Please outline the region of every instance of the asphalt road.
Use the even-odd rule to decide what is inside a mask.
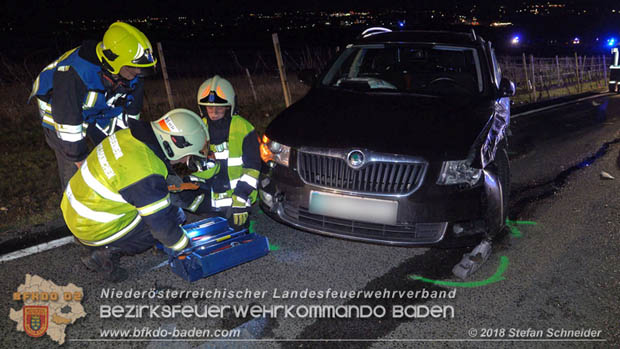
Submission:
[[[80,266],[77,247],[70,245],[0,264],[1,275],[0,294],[7,301],[0,303],[0,348],[48,348],[58,345],[48,337],[32,338],[15,329],[16,325],[8,316],[10,307],[18,311],[24,304],[11,298],[27,274],[36,274],[59,285],[74,284],[83,288],[86,316],[67,327],[65,347],[211,348],[348,347],[362,348],[457,347],[575,347],[618,347],[620,343],[620,237],[620,143],[608,143],[620,138],[620,95],[587,101],[514,119],[511,125],[512,190],[510,224],[504,237],[494,244],[493,254],[477,273],[464,282],[451,276],[451,269],[466,250],[456,250],[388,247],[347,241],[306,233],[277,223],[260,213],[255,215],[257,232],[269,238],[272,249],[266,257],[192,283],[182,280],[167,267],[156,268],[166,258],[148,252],[138,256],[123,258],[122,265],[130,272],[130,280],[117,284],[106,284]],[[150,318],[147,311],[137,318],[102,318],[102,309],[112,305],[193,306],[234,307],[253,306],[258,310],[289,306],[290,313],[280,310],[270,317],[268,313],[242,316],[229,310],[203,318],[177,316],[173,318]],[[242,291],[233,298],[207,297],[195,299],[106,298],[101,295],[111,289],[123,291]],[[193,328],[234,330],[237,335],[221,338],[171,338],[172,333]],[[324,318],[308,313],[310,306],[333,305],[341,318]],[[328,298],[283,298],[293,290],[333,295]],[[102,338],[101,330],[129,329],[133,338]],[[355,313],[360,309],[375,311],[371,316],[363,318]],[[616,180],[601,180],[600,171],[609,172]],[[156,329],[169,331],[170,336],[164,337],[155,335]],[[367,291],[379,291],[380,298],[365,296]],[[403,295],[395,291],[412,291]]]

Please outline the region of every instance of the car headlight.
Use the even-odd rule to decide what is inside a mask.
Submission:
[[[271,140],[264,134],[260,143],[260,152],[261,158],[265,163],[270,164],[270,162],[274,162],[282,165],[288,167],[289,165],[290,147]]]
[[[469,165],[467,160],[460,160],[458,161],[444,161],[442,167],[437,183],[439,185],[469,184],[471,186],[475,185],[480,179],[483,171],[480,169],[473,168]]]

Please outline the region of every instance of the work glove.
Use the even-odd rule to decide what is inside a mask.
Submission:
[[[231,208],[230,213],[227,218],[228,218],[230,224],[237,230],[243,227],[246,223],[249,216],[249,207],[247,207],[245,202],[241,198],[236,195],[232,195],[233,203]]]
[[[175,174],[170,174],[166,177],[166,181],[169,186],[174,185],[172,186],[177,186],[183,183],[184,182],[183,178],[182,178]]]

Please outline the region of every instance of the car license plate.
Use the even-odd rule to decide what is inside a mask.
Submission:
[[[310,213],[339,218],[381,224],[395,225],[397,221],[398,201],[383,200],[368,198],[364,198],[320,192],[311,191],[310,196],[309,209]]]

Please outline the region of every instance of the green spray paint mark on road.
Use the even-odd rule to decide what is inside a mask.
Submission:
[[[513,237],[517,238],[521,238],[523,235],[517,227],[509,223],[507,223],[507,225],[509,229],[512,236]]]
[[[250,220],[249,232],[252,233],[256,233],[255,226],[257,221],[253,220],[251,222]],[[273,244],[269,243],[269,250],[271,251],[275,251],[280,250],[280,247],[276,245],[271,245]]]
[[[429,279],[421,276],[415,275],[410,275],[409,278],[417,280],[442,286],[455,287],[463,287],[470,288],[483,286],[504,280],[503,274],[508,267],[509,261],[506,256],[500,256],[500,264],[495,274],[485,280],[469,282],[457,282],[438,280]]]
[[[255,220],[251,220],[250,223],[249,228],[249,232],[252,233],[256,233],[256,229],[255,228],[256,222]]]
[[[500,263],[495,273],[490,277],[484,280],[469,282],[455,282],[451,281],[435,280],[416,275],[410,275],[409,278],[442,286],[455,287],[463,287],[470,288],[483,286],[504,280],[503,274],[508,267],[509,263],[508,257],[504,256],[500,256]],[[510,230],[512,236],[516,238],[521,238],[524,234],[516,227],[519,225],[537,225],[537,223],[533,221],[513,221],[506,218],[506,224]]]
[[[512,236],[516,238],[521,238],[523,235],[520,230],[515,226],[520,225],[536,225],[537,223],[533,221],[514,221],[507,219],[506,220],[506,224],[510,230]]]
[[[508,219],[506,219],[506,223],[508,224],[525,225],[537,225],[537,222],[531,221],[518,221],[520,220],[515,221]]]

